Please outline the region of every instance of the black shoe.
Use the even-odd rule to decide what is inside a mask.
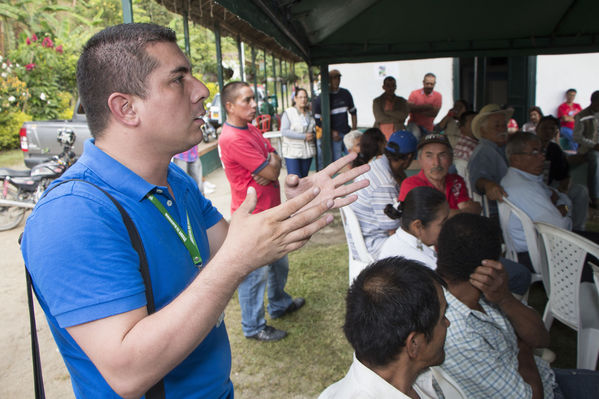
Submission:
[[[282,339],[287,336],[287,332],[282,330],[277,329],[271,326],[266,325],[264,329],[255,334],[251,336],[245,337],[249,339],[254,339],[260,341],[277,341]]]
[[[305,303],[305,299],[301,297],[297,297],[293,299],[291,304],[281,313],[276,315],[271,315],[271,319],[275,319],[279,318],[296,311],[302,307],[303,307]]]

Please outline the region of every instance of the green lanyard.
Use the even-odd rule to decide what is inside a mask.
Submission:
[[[162,214],[171,225],[189,252],[195,265],[198,267],[202,267],[202,258],[199,250],[194,238],[191,224],[187,213],[186,212],[188,230],[188,234],[186,234],[176,221],[172,217],[159,200],[154,195],[150,194],[147,197],[151,202]]]

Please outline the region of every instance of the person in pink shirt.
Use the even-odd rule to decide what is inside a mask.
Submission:
[[[436,82],[436,76],[432,73],[427,73],[424,77],[423,84],[423,88],[412,91],[408,99],[408,103],[411,113],[409,123],[413,123],[422,129],[427,131],[422,133],[432,132],[434,127],[434,120],[438,113],[442,105],[442,95],[434,90]]]
[[[572,88],[566,91],[566,101],[558,107],[558,118],[560,121],[560,132],[561,136],[560,143],[564,150],[577,150],[578,144],[573,140],[574,116],[582,110],[580,104],[574,102],[577,93],[576,89]]]

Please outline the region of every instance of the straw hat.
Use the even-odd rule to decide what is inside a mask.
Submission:
[[[506,118],[506,122],[510,119],[514,112],[513,108],[509,108],[503,109],[499,105],[495,104],[488,104],[482,108],[478,114],[473,118],[471,126],[473,134],[476,138],[481,139],[482,133],[480,129],[482,125],[486,118],[492,115],[499,114],[504,114]]]

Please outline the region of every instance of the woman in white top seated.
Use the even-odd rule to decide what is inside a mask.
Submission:
[[[379,259],[394,256],[399,256],[422,262],[432,269],[436,269],[437,257],[433,247],[436,243],[443,223],[447,220],[449,213],[449,207],[444,194],[434,188],[421,186],[411,190],[397,208],[389,204],[384,212],[393,219],[401,218],[401,224],[397,231],[385,241],[379,254]]]

